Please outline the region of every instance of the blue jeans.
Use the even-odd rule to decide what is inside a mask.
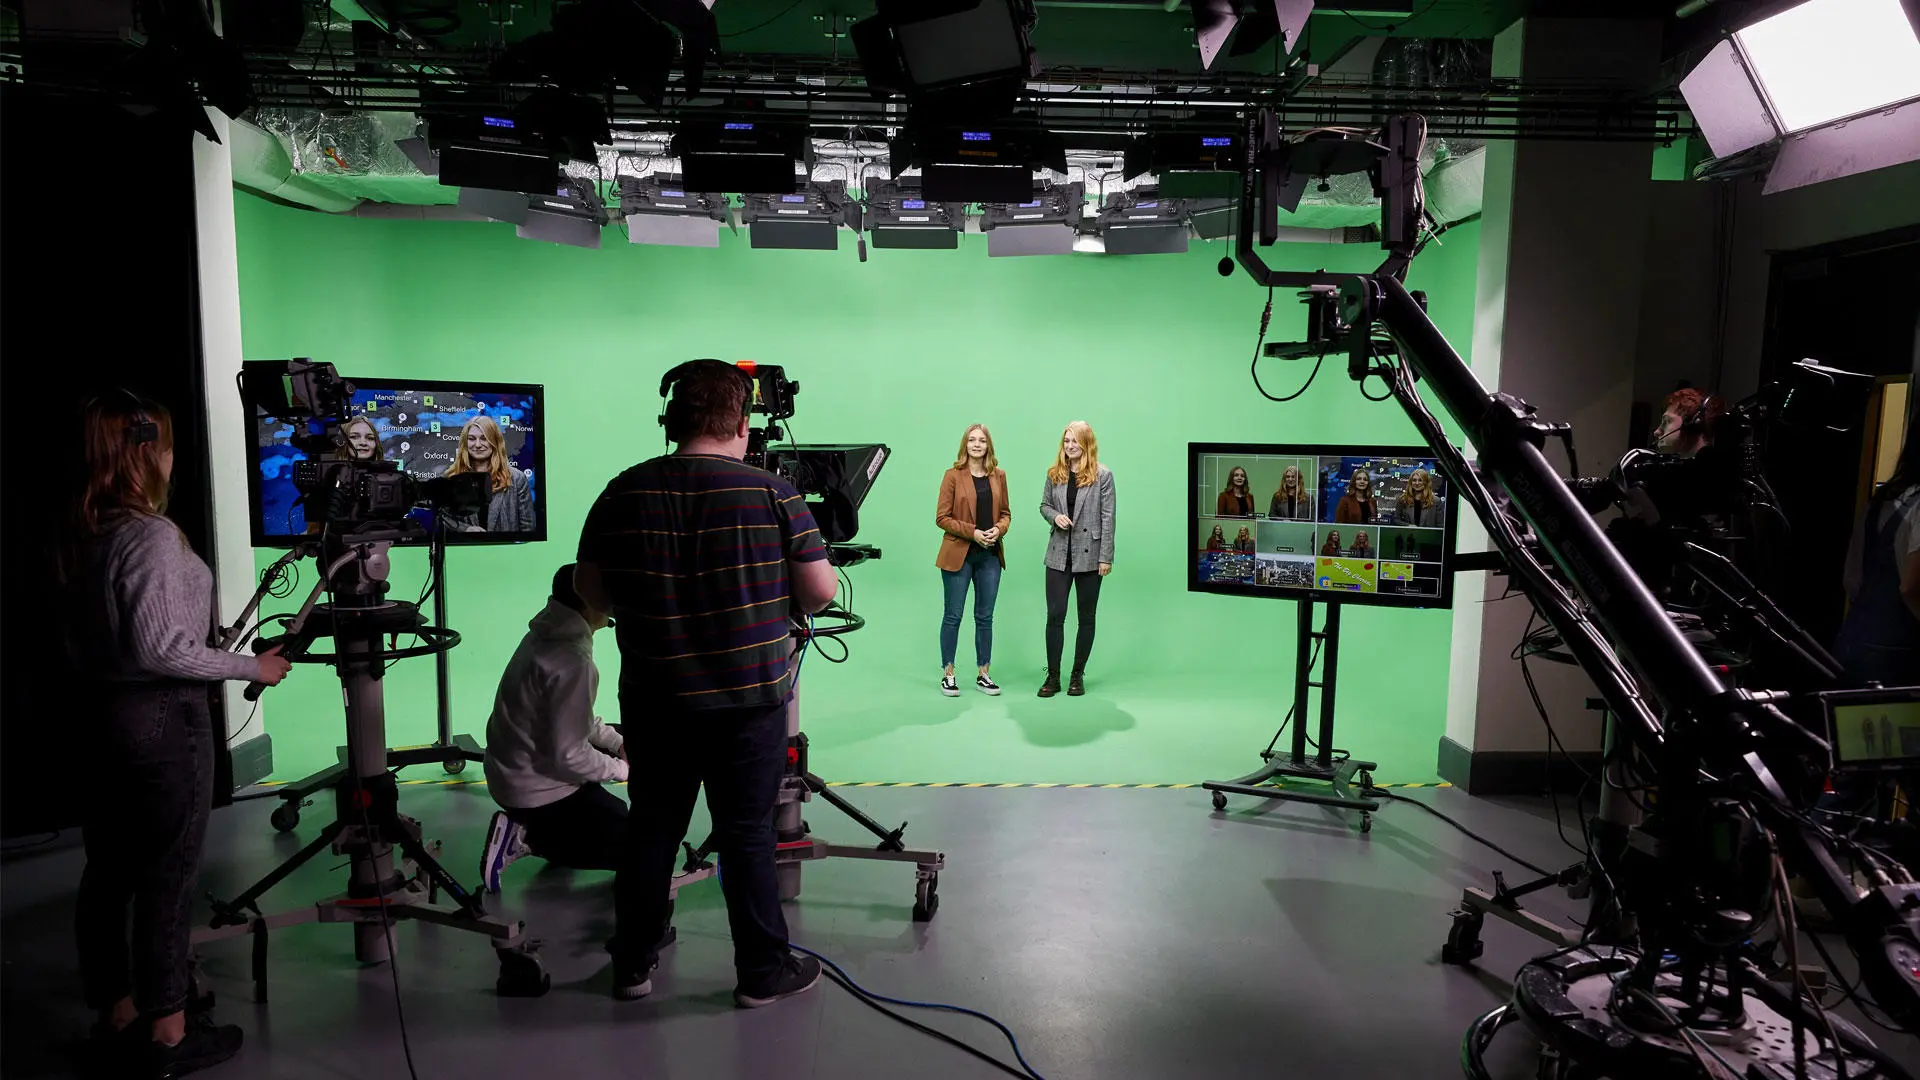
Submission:
[[[975,588],[974,617],[977,666],[984,667],[991,662],[993,613],[1003,568],[995,552],[977,547],[970,550],[959,571],[941,571],[944,590],[945,608],[940,637],[942,668],[954,665],[957,651],[959,630],[969,584]]]

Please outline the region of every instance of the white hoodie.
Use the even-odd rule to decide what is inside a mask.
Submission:
[[[625,782],[629,765],[615,756],[623,745],[622,737],[593,714],[599,678],[592,654],[592,634],[583,616],[566,606],[551,600],[534,619],[502,676],[487,728],[485,771],[491,795],[502,808],[530,809],[560,801],[588,782]]]

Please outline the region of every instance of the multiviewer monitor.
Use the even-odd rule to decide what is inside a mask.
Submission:
[[[1448,607],[1452,598],[1451,570],[1457,507],[1453,492],[1426,448],[1384,446],[1194,443],[1189,445],[1190,506],[1189,583],[1190,591],[1402,607]]]
[[[487,473],[488,503],[481,509],[436,523],[434,511],[418,507],[409,514],[431,534],[443,523],[449,544],[509,543],[546,540],[547,508],[541,385],[360,379],[345,375],[355,385],[343,451],[363,460],[389,461],[419,480],[471,472]],[[310,523],[294,484],[294,465],[306,456],[291,446],[293,425],[257,412],[250,418],[255,454],[249,482],[254,546],[283,547],[318,533],[318,523]]]

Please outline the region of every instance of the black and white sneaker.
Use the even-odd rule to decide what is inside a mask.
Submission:
[[[978,675],[976,685],[981,692],[989,695],[998,696],[1001,692],[1001,688],[987,675],[983,673]]]
[[[940,686],[942,694],[949,697],[958,697],[960,692],[955,677],[951,674],[945,674],[942,679]]]
[[[659,966],[657,957],[643,969],[637,964],[626,963],[616,958],[613,971],[612,997],[620,1001],[638,1001],[650,996],[653,990],[652,971]]]
[[[810,956],[791,953],[777,972],[759,985],[749,986],[744,983],[737,987],[734,995],[736,1004],[741,1008],[759,1008],[806,992],[814,987],[821,977],[822,967],[819,961]]]

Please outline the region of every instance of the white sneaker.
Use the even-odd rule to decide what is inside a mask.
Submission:
[[[499,894],[501,886],[501,876],[507,866],[531,853],[526,841],[524,828],[511,820],[505,812],[496,812],[491,819],[481,861],[482,891]]]
[[[958,697],[960,692],[955,677],[950,674],[942,676],[940,688],[943,695],[950,697]]]

